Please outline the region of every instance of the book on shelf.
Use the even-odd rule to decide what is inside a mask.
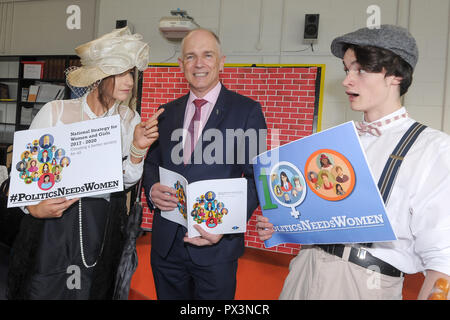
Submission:
[[[22,107],[21,112],[21,117],[20,124],[23,125],[30,125],[31,123],[32,118],[33,108],[29,108]]]
[[[11,124],[15,123],[16,115],[16,109],[14,108],[10,108],[6,107],[5,120],[6,123],[10,123]]]
[[[45,82],[37,82],[28,88],[22,88],[21,101],[28,102],[46,103],[55,100],[59,100],[64,98],[65,94],[65,86],[62,84],[56,84]]]
[[[24,102],[28,100],[28,98],[29,88],[22,88],[21,95],[21,101],[23,101]]]
[[[43,79],[53,79],[51,80],[60,79],[64,79],[65,75],[64,73],[65,69],[65,58],[49,58],[45,60],[44,73]]]
[[[0,84],[0,99],[7,99],[11,98],[9,96],[9,86],[7,84],[1,83]]]
[[[81,60],[78,58],[74,59],[70,59],[69,62],[69,67],[80,67],[81,65]]]
[[[46,83],[41,83],[43,84],[39,84],[39,91],[36,100],[36,102],[47,102],[55,100],[60,99],[64,96],[65,86],[61,85],[52,84]]]
[[[37,97],[39,89],[39,86],[37,85],[30,85],[29,89],[28,98],[27,102],[36,102]]]

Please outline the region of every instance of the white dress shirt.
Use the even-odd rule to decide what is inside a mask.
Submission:
[[[207,102],[201,109],[201,117],[199,123],[198,136],[193,138],[197,141],[203,129],[206,124],[213,109],[216,103],[221,90],[222,86],[220,82],[218,82],[215,87],[208,92],[202,99],[206,100]],[[190,124],[195,113],[195,106],[193,102],[194,100],[199,99],[191,90],[187,102],[184,119],[183,127],[184,131],[183,144],[184,145],[187,132]]]
[[[407,154],[401,165],[386,207],[388,216],[394,231],[397,237],[396,241],[374,243],[372,248],[367,250],[373,255],[394,266],[403,272],[408,273],[422,272],[428,269],[437,271],[450,275],[450,209],[449,205],[450,191],[450,143],[450,136],[433,128],[425,128]],[[407,117],[392,122],[379,128],[382,136],[378,137],[368,134],[363,134],[360,138],[376,183],[377,182],[390,155],[405,132],[415,121]],[[405,107],[377,121],[388,119],[406,112]]]

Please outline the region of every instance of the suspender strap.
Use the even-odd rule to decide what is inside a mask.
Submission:
[[[426,127],[425,125],[415,122],[406,132],[401,139],[390,156],[384,168],[378,183],[378,187],[382,197],[385,204],[387,204],[390,194],[400,167],[405,156],[420,134]],[[363,243],[360,245],[367,247],[372,247],[372,243]]]
[[[392,153],[389,157],[387,162],[384,168],[378,183],[378,187],[382,196],[384,202],[386,205],[390,195],[391,191],[400,167],[403,160],[409,150],[416,140],[419,135],[426,127],[425,125],[415,122],[407,131],[403,136]]]

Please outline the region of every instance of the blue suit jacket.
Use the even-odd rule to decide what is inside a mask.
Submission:
[[[183,175],[189,183],[201,180],[214,179],[237,178],[244,176],[247,180],[247,220],[258,206],[258,201],[253,174],[253,167],[249,158],[250,148],[248,138],[244,144],[234,139],[234,161],[230,164],[230,160],[226,161],[226,129],[241,129],[246,130],[252,128],[258,130],[267,128],[260,104],[253,100],[231,91],[222,86],[218,99],[203,130],[202,135],[206,130],[214,128],[222,132],[223,142],[223,163],[205,164],[203,158],[201,164],[194,164],[191,157],[191,164],[175,164],[171,158],[172,150],[181,146],[181,137],[175,141],[170,141],[173,130],[183,128],[185,110],[189,94],[162,106],[166,110],[159,118],[159,140],[152,145],[145,161],[143,186],[148,199],[150,190],[153,184],[159,181],[159,166]],[[194,263],[206,266],[236,259],[244,253],[244,234],[226,234],[216,245],[200,247],[187,244],[188,251]],[[153,220],[152,233],[152,250],[156,250],[161,257],[166,257],[174,241],[181,241],[174,238],[179,225],[161,217],[160,212],[156,208]],[[212,141],[199,139],[193,154],[204,150]],[[237,156],[244,151],[246,156],[244,164],[238,164]],[[258,153],[265,151],[265,136],[263,136],[263,148]],[[148,200],[148,206],[153,209],[153,204]],[[256,143],[252,141],[252,146]]]

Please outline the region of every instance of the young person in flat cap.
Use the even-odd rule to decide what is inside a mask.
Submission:
[[[123,238],[121,227],[124,223],[126,215],[126,200],[125,191],[97,196],[68,200],[64,198],[44,200],[36,205],[28,206],[22,210],[27,214],[22,221],[21,229],[13,246],[13,252],[9,268],[8,299],[112,299],[115,271],[120,257]],[[31,124],[30,129],[55,126],[120,114],[124,189],[131,187],[140,179],[143,171],[143,159],[148,148],[158,137],[157,118],[161,111],[145,122],[141,122],[140,115],[123,102],[135,99],[136,85],[135,76],[138,70],[143,71],[147,67],[149,56],[149,45],[141,41],[143,36],[132,33],[125,27],[114,31],[74,49],[81,58],[82,66],[66,71],[67,83],[74,92],[85,91],[79,99],[52,101],[43,106]],[[76,281],[68,279],[74,272],[71,266],[79,267],[80,277],[79,286],[69,287],[70,282],[74,285]]]
[[[342,60],[346,75],[343,84],[352,109],[363,112],[364,120],[356,125],[373,174],[385,202],[388,216],[397,237],[397,241],[368,244],[303,246],[298,256],[291,261],[290,270],[279,299],[401,299],[404,274],[424,272],[425,279],[418,298],[427,299],[436,280],[440,278],[450,279],[450,211],[447,204],[450,188],[447,178],[450,174],[450,138],[447,134],[421,125],[409,117],[400,97],[406,93],[412,81],[412,74],[418,58],[418,51],[415,40],[405,28],[383,24],[379,29],[364,28],[334,39],[331,46],[332,53]],[[273,232],[271,223],[264,217],[258,217],[257,227],[261,241],[270,238]]]

